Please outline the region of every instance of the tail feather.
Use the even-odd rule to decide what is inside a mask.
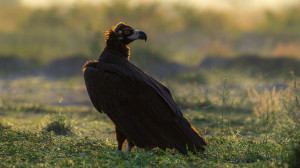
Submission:
[[[207,142],[203,139],[196,129],[189,123],[187,119],[184,118],[185,122],[181,122],[182,127],[181,125],[182,130],[184,133],[187,139],[184,144],[181,144],[179,148],[176,149],[180,151],[180,152],[186,154],[188,150],[189,151],[194,152],[192,153],[202,152],[205,150],[204,146],[207,146]]]

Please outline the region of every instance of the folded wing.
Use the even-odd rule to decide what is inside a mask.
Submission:
[[[185,154],[189,150],[193,152],[198,151],[204,151],[203,146],[208,145],[196,130],[182,114],[176,103],[174,101],[168,89],[151,77],[143,72],[132,64],[128,62],[127,66],[121,66],[99,62],[89,62],[84,67],[84,77],[89,95],[93,104],[98,111],[106,113],[115,124],[129,140],[139,147],[146,148],[158,147],[163,148],[174,148]]]

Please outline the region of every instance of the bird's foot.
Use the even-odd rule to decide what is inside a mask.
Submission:
[[[133,148],[128,145],[126,151],[126,153],[129,153],[132,149]]]

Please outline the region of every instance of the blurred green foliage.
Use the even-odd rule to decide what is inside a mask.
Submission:
[[[0,3],[0,8],[4,8],[14,6],[19,6],[20,4],[20,0],[1,0]]]
[[[97,58],[104,45],[104,34],[105,30],[121,21],[125,22],[134,27],[145,31],[149,37],[147,48],[139,46],[132,45],[133,49],[146,50],[151,51],[155,51],[159,57],[164,57],[163,59],[195,65],[207,55],[232,56],[247,52],[263,55],[287,56],[297,58],[300,56],[297,45],[300,44],[300,5],[279,12],[277,11],[268,11],[263,14],[263,19],[259,21],[252,19],[248,27],[243,26],[244,21],[238,21],[235,13],[224,12],[211,10],[201,10],[191,6],[175,4],[163,5],[157,2],[145,3],[146,2],[133,4],[129,2],[116,0],[109,3],[101,3],[96,5],[82,4],[77,4],[67,7],[54,6],[47,8],[31,8],[19,5],[16,0],[1,8],[0,13],[0,55],[5,55],[12,54],[35,63],[42,64],[47,63],[52,60],[74,54],[83,54],[88,56],[93,59]]]
[[[286,11],[282,13],[282,12],[275,13],[270,11],[266,11],[265,14],[265,19],[260,28],[262,32],[267,34],[279,36],[277,37],[286,37],[283,39],[287,39],[294,37],[295,39],[295,37],[299,38],[300,36],[300,8],[299,6],[295,6]]]

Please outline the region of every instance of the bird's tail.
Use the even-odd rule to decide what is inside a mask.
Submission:
[[[207,142],[203,139],[196,129],[189,123],[187,119],[184,118],[185,122],[183,122],[184,126],[180,128],[183,128],[182,132],[183,131],[186,137],[185,144],[182,144],[176,147],[181,153],[185,154],[189,151],[193,152],[195,154],[199,152],[202,152],[206,149],[203,147],[207,146]]]
[[[197,150],[199,153],[199,150],[204,151],[204,149],[205,151],[204,146],[207,146],[207,142],[205,141],[194,127],[195,126],[191,125],[191,128],[194,133],[196,138],[194,139],[196,140],[195,143],[195,148],[197,144],[197,148],[198,146]]]

